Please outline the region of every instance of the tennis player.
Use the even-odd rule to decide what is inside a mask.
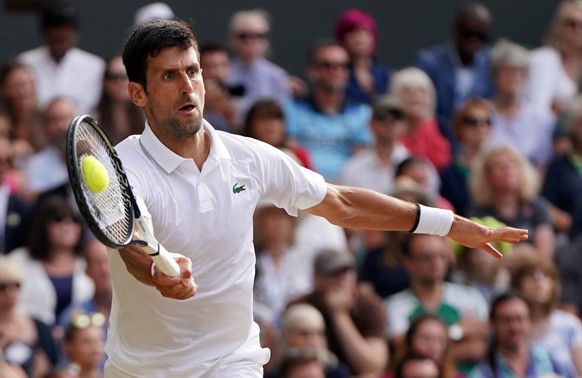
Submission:
[[[110,251],[113,286],[113,301],[106,350],[108,358],[105,370],[106,377],[262,377],[262,365],[268,361],[270,352],[259,345],[259,329],[252,317],[252,292],[255,264],[252,234],[252,216],[258,201],[268,200],[295,216],[300,209],[324,217],[336,225],[353,228],[410,231],[445,235],[468,247],[479,247],[494,255],[498,253],[489,243],[499,241],[516,242],[527,238],[527,231],[509,228],[492,229],[476,224],[449,211],[423,207],[364,189],[328,185],[319,174],[303,168],[278,149],[256,140],[218,131],[203,119],[205,89],[203,83],[197,43],[189,26],[181,21],[157,20],[139,26],[131,33],[124,47],[123,58],[130,82],[128,88],[133,102],[144,110],[147,120],[143,133],[124,140],[117,147],[135,194],[159,241],[175,254],[181,269],[181,277],[170,277],[162,274],[139,247],[133,245],[118,252]]]

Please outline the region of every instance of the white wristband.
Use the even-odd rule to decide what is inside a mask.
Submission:
[[[417,227],[412,232],[416,234],[430,234],[442,236],[446,236],[449,232],[452,226],[454,218],[454,214],[453,211],[419,205],[419,218]]]

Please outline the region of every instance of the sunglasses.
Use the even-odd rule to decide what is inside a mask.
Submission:
[[[268,35],[266,32],[255,32],[257,33],[249,32],[237,32],[239,33],[234,33],[235,38],[239,39],[240,40],[257,40],[266,39]]]
[[[481,118],[469,116],[466,116],[462,118],[462,122],[467,125],[472,127],[476,127],[480,125],[485,125],[490,126],[491,124],[491,119],[489,118]]]
[[[384,124],[389,124],[396,121],[400,121],[404,119],[404,114],[400,111],[393,109],[386,109],[388,110],[383,110],[379,111],[374,114],[373,118],[383,123]]]
[[[19,282],[4,282],[0,283],[0,291],[4,292],[9,290],[10,289],[20,289],[21,285],[21,283]]]
[[[348,62],[340,62],[322,61],[318,61],[320,62],[315,62],[314,65],[319,68],[322,68],[328,70],[332,70],[339,69],[346,70],[350,67]]]
[[[78,329],[85,329],[91,326],[101,327],[105,324],[106,320],[105,316],[99,312],[94,312],[92,313],[76,313],[72,314],[69,321],[69,325]]]
[[[107,72],[105,75],[105,78],[109,80],[118,81],[124,81],[128,79],[127,75],[124,73]]]
[[[479,31],[467,29],[461,29],[461,34],[463,38],[468,40],[475,39],[483,43],[487,41],[489,37],[490,36],[486,33]]]

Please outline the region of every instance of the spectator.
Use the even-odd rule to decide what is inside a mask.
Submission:
[[[132,102],[127,89],[129,81],[120,55],[116,55],[106,60],[106,69],[103,78],[103,91],[96,109],[93,114],[102,126],[107,135],[113,144],[116,144],[130,135],[141,133],[144,127],[145,119],[143,111]]]
[[[22,292],[19,305],[24,311],[53,327],[60,314],[68,305],[89,300],[94,292],[94,285],[85,273],[85,261],[81,255],[83,249],[82,232],[83,228],[78,217],[74,213],[70,205],[63,199],[59,197],[51,197],[41,204],[34,215],[29,234],[28,247],[15,250],[10,253],[9,258],[20,268],[27,279],[22,282]]]
[[[560,308],[573,314],[579,317],[582,312],[582,297],[580,293],[582,289],[582,260],[579,253],[582,247],[582,236],[578,236],[567,245],[559,250],[559,253],[556,254],[562,290],[560,301]]]
[[[288,132],[293,141],[306,148],[311,155],[315,170],[324,176],[328,181],[337,182],[342,170],[350,156],[371,143],[372,139],[367,128],[371,112],[369,106],[364,104],[354,104],[346,102],[345,91],[348,78],[348,55],[344,48],[332,41],[320,41],[314,45],[309,54],[308,73],[312,85],[310,95],[306,98],[288,103],[285,112],[288,128]]]
[[[563,0],[558,4],[542,47],[533,50],[531,54],[531,64],[526,91],[526,95],[535,105],[545,109],[550,109],[557,113],[562,111],[564,105],[576,95],[582,71],[582,60],[580,56],[580,51],[582,47],[582,35],[579,28],[582,23],[582,2],[575,0]]]
[[[436,101],[434,86],[428,76],[422,71],[413,67],[397,71],[392,79],[390,91],[391,95],[396,96],[401,104],[407,123],[407,130],[400,136],[400,141],[409,149],[412,154],[427,158],[438,170],[449,164],[452,156],[449,142],[443,136],[439,130],[434,114]]]
[[[513,145],[535,166],[543,171],[553,153],[552,138],[555,120],[553,113],[548,109],[537,107],[524,99],[522,93],[530,63],[529,52],[521,46],[506,40],[501,40],[491,49],[490,60],[493,82],[497,93],[492,100],[492,106],[493,112],[491,133],[487,142],[490,146],[504,143]]]
[[[206,90],[205,99],[205,119],[209,121],[216,129],[232,132],[240,131],[242,124],[241,118],[237,111],[237,99],[244,94],[244,85],[230,86],[227,83],[231,74],[229,53],[225,46],[218,43],[209,42],[200,47],[200,65],[203,72],[204,85]]]
[[[30,204],[20,198],[11,192],[8,181],[6,179],[11,168],[12,156],[12,149],[9,141],[4,138],[0,138],[0,209],[2,209],[0,216],[0,254],[5,254],[17,248],[25,245],[29,225],[31,208]]]
[[[100,313],[93,313],[73,312],[64,334],[64,347],[66,358],[68,362],[66,366],[58,370],[50,378],[102,378],[103,374],[101,369],[100,364],[104,356],[104,330],[105,316]]]
[[[546,201],[538,195],[538,183],[536,172],[533,167],[517,150],[507,145],[500,145],[489,149],[483,153],[473,166],[470,181],[471,196],[474,203],[468,215],[480,218],[490,216],[511,227],[525,228],[529,230],[528,239],[513,246],[513,253],[535,253],[550,259],[554,254],[554,232]]]
[[[171,7],[167,4],[163,2],[154,2],[138,8],[134,14],[134,25],[139,25],[155,19],[166,19],[168,20],[177,19]]]
[[[255,249],[257,253],[257,258],[254,291],[254,300],[268,307],[274,314],[275,320],[279,319],[288,302],[308,292],[311,288],[311,278],[307,276],[305,267],[307,264],[299,253],[294,247],[293,242],[296,219],[287,214],[285,210],[272,205],[264,205],[255,211],[254,219],[255,225]]]
[[[402,360],[405,360],[407,355],[416,354],[425,356],[433,360],[437,365],[440,378],[459,378],[463,376],[458,374],[454,365],[450,352],[450,341],[447,327],[438,316],[431,314],[424,314],[415,318],[412,322],[406,334],[403,347],[398,350],[395,359],[395,366],[398,366]]]
[[[291,99],[291,93],[288,75],[282,68],[267,60],[266,56],[269,49],[269,34],[271,26],[270,14],[261,9],[242,10],[233,14],[230,20],[230,43],[234,52],[234,58],[231,63],[231,75],[229,81],[231,85],[240,84],[244,85],[244,93],[239,100],[239,116],[244,117],[249,108],[256,100],[266,97],[274,99],[282,104]]]
[[[541,194],[549,203],[549,209],[556,232],[568,236],[571,241],[582,234],[582,203],[579,199],[579,195],[582,191],[582,97],[578,96],[565,107],[562,115],[564,132],[571,146],[566,154],[556,155],[546,169]]]
[[[16,371],[15,367],[20,367],[28,377],[42,377],[46,375],[57,361],[57,350],[49,330],[46,324],[18,309],[18,303],[21,296],[21,285],[25,283],[22,278],[30,279],[32,277],[24,276],[22,270],[3,255],[0,260],[0,360],[9,364]],[[3,377],[10,378],[17,377],[16,375],[3,375]]]
[[[350,375],[346,365],[338,361],[337,357],[328,349],[326,337],[326,326],[322,315],[314,306],[304,303],[292,305],[285,311],[281,327],[281,332],[277,349],[277,363],[279,376],[281,376],[286,357],[296,351],[311,351],[316,353],[323,363],[325,371],[325,378],[348,378]],[[268,378],[275,378],[278,374],[273,374]]]
[[[457,284],[445,282],[447,272],[450,259],[450,247],[446,239],[433,235],[424,235],[412,234],[404,248],[404,265],[410,276],[410,288],[388,297],[385,301],[385,306],[388,316],[388,337],[393,347],[398,348],[401,344],[410,325],[410,320],[422,314],[427,313],[435,314],[448,326],[455,330],[450,333],[452,341],[451,351],[454,362],[461,368],[461,364],[466,364],[463,369],[484,357],[486,346],[486,328],[487,304],[482,296],[476,289]]]
[[[458,142],[458,151],[451,163],[440,170],[440,175],[441,183],[440,194],[452,204],[458,214],[462,215],[466,215],[471,202],[470,193],[468,185],[468,178],[470,174],[470,168],[474,160],[484,148],[485,143],[491,131],[491,116],[492,112],[491,107],[488,101],[482,98],[477,97],[468,99],[455,113],[452,120],[453,132],[454,136]]]
[[[435,361],[426,356],[414,354],[409,354],[400,361],[395,370],[393,377],[396,378],[416,378],[420,377],[427,378],[443,378],[439,373],[438,367]]]
[[[533,343],[545,351],[555,361],[560,364],[566,377],[578,377],[582,375],[582,325],[579,318],[569,313],[557,309],[560,297],[560,286],[558,272],[552,260],[535,257],[530,257],[517,266],[513,272],[511,283],[512,289],[517,290],[527,302],[530,310],[532,326],[531,331]]]
[[[517,376],[526,377],[541,377],[545,374],[555,373],[559,375],[563,372],[551,359],[546,352],[530,343],[530,335],[532,326],[530,312],[526,301],[519,294],[509,293],[504,293],[495,298],[492,304],[490,312],[490,322],[493,333],[487,356],[468,376],[472,378]]]
[[[404,117],[399,101],[394,97],[384,97],[375,101],[372,107],[372,116],[369,123],[369,128],[373,135],[374,144],[367,148],[362,150],[348,159],[341,175],[340,183],[344,185],[365,187],[386,194],[392,193],[394,189],[394,175],[397,165],[410,155],[409,150],[400,143],[399,138],[406,128]]]
[[[44,148],[33,155],[25,168],[26,190],[33,200],[37,198],[41,193],[63,185],[68,185],[69,181],[65,158],[66,134],[70,123],[77,114],[77,109],[71,100],[64,98],[54,98],[43,112],[42,125],[45,136],[46,144]]]
[[[44,140],[41,129],[41,112],[37,100],[37,87],[33,71],[28,67],[22,63],[16,60],[9,60],[3,64],[0,70],[0,93],[3,104],[6,108],[10,121],[9,137],[12,142],[17,148],[18,155],[23,160],[35,151],[37,151],[43,146]],[[21,161],[18,161],[19,165],[23,165]]]
[[[489,98],[493,94],[488,63],[488,50],[485,45],[490,35],[493,19],[489,10],[484,4],[474,1],[464,2],[458,10],[454,18],[452,29],[452,41],[426,49],[420,50],[416,56],[414,65],[426,72],[433,82],[436,90],[436,114],[440,131],[451,143],[453,151],[457,150],[456,141],[451,129],[450,120],[456,109],[467,99],[474,96]]]
[[[354,258],[347,252],[331,249],[320,251],[316,258],[314,264],[314,290],[310,293],[295,300],[290,304],[305,303],[313,305],[322,313],[325,318],[327,342],[331,351],[336,354],[340,361],[347,365],[353,375],[377,374],[385,369],[388,355],[387,346],[384,339],[385,321],[385,316],[380,298],[367,287],[358,286]]]
[[[318,354],[311,350],[307,349],[308,350],[290,350],[285,356],[282,361],[280,371],[280,378],[326,378],[323,364]]]
[[[350,57],[349,78],[346,90],[346,96],[348,100],[369,104],[379,97],[387,93],[389,87],[390,73],[389,67],[377,61],[376,52],[378,35],[375,21],[371,15],[359,9],[352,8],[343,12],[336,23],[335,32],[336,39],[346,50]]]
[[[79,38],[79,23],[78,10],[71,3],[64,1],[48,2],[41,12],[40,27],[44,45],[40,47],[21,53],[17,58],[22,62],[31,67],[35,75],[39,106],[42,108],[48,105],[56,97],[69,97],[73,100],[80,113],[88,113],[94,109],[98,102],[101,95],[103,74],[105,70],[105,64],[102,58],[75,47]]]
[[[478,290],[489,304],[495,295],[501,292],[505,292],[509,287],[512,245],[509,243],[496,243],[495,247],[504,255],[504,259],[497,259],[491,256],[481,256],[484,252],[478,249],[465,247],[457,243],[453,243],[453,245],[457,259],[456,269],[451,273],[451,281],[472,287]],[[474,222],[492,227],[506,226],[491,216],[487,216],[483,218],[471,218]]]
[[[308,151],[296,143],[289,143],[286,128],[285,118],[282,106],[276,100],[270,99],[262,99],[256,101],[251,107],[246,117],[244,125],[243,134],[270,144],[282,150],[290,156],[297,162],[308,169],[312,169],[311,158]]]

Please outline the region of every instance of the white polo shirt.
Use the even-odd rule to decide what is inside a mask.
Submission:
[[[243,359],[262,364],[268,362],[269,352],[259,346],[258,327],[252,319],[252,295],[255,265],[255,256],[253,244],[252,216],[259,200],[268,200],[295,216],[298,209],[309,208],[321,202],[326,194],[326,183],[320,175],[300,166],[278,149],[256,140],[215,130],[205,121],[204,126],[211,139],[210,153],[200,172],[192,159],[183,159],[165,147],[155,136],[147,124],[142,135],[130,137],[116,146],[135,194],[143,200],[152,218],[156,237],[169,251],[183,254],[193,261],[192,271],[199,288],[196,296],[184,301],[163,298],[155,288],[144,285],[129,274],[117,252],[110,252],[113,286],[113,305],[106,351],[113,365],[132,376],[163,377],[198,377],[205,374],[224,357],[239,353]]]

